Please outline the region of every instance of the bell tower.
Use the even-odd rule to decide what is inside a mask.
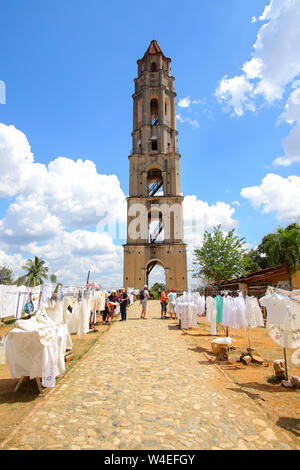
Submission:
[[[183,222],[182,207],[183,197],[180,191],[180,174],[179,165],[180,155],[177,150],[176,109],[176,94],[174,90],[174,79],[170,72],[171,59],[164,56],[157,42],[153,40],[142,59],[138,60],[138,76],[135,80],[135,91],[133,95],[133,117],[132,152],[129,157],[130,167],[130,175],[129,196],[127,200],[127,242],[124,246],[124,287],[143,288],[144,284],[148,284],[148,276],[156,264],[164,268],[167,289],[173,288],[179,293],[187,290],[187,277],[186,246],[183,240]]]

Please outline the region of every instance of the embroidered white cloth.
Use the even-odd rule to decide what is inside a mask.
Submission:
[[[10,286],[11,285],[0,285],[0,318],[14,317],[16,315],[17,305],[19,294],[18,287],[14,285]]]
[[[209,323],[210,323],[211,327],[211,332],[210,330],[211,335],[217,335],[216,324],[217,324],[216,320],[217,314],[216,304],[215,299],[210,296],[206,298],[206,318]]]
[[[265,306],[267,310],[267,332],[274,342],[285,348],[294,349],[300,348],[300,301],[299,290],[295,291],[286,291],[269,287],[267,290],[266,295],[260,299],[261,305]]]
[[[68,344],[68,335],[65,325],[56,326],[47,316],[44,312],[39,311],[35,316],[28,320],[18,320],[14,329],[9,332],[6,339],[6,353],[8,362],[12,377],[16,378],[20,376],[29,376],[31,379],[37,377],[42,377],[42,384],[46,387],[55,387],[55,377],[64,373],[65,369],[64,355]]]
[[[255,297],[252,297],[246,296],[246,318],[248,326],[252,328],[261,327],[265,326],[264,325],[263,316],[257,300]]]
[[[42,292],[40,304],[40,308],[47,308],[48,306],[48,302],[52,295],[56,287],[56,284],[54,283],[44,283],[42,286]]]
[[[48,307],[46,310],[48,316],[54,323],[58,325],[59,324],[64,323],[63,305],[64,305],[62,301],[56,300],[52,301],[48,301]]]
[[[192,302],[185,302],[181,303],[181,329],[197,328],[197,318],[196,307],[194,303]]]

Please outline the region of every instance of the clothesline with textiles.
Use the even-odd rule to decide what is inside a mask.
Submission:
[[[256,298],[251,296],[243,297],[242,293],[232,292],[233,295],[228,295],[230,291],[223,291],[224,296],[218,295],[215,297],[208,297],[202,296],[198,293],[184,293],[182,297],[177,298],[175,309],[178,320],[180,316],[181,328],[193,328],[197,327],[197,316],[205,316],[210,325],[210,331],[211,335],[217,335],[217,323],[223,325],[226,329],[229,328],[239,329],[243,327],[245,328],[254,328],[260,326],[264,326],[262,312]]]
[[[202,296],[197,292],[192,293],[190,292],[184,292],[182,296],[177,297],[175,304],[175,312],[177,317],[178,325],[181,321],[181,328],[184,329],[193,328],[197,328],[197,316],[201,316],[205,311],[205,301],[204,296]]]
[[[15,316],[17,319],[13,328],[2,341],[4,345],[7,359],[10,369],[13,378],[28,376],[32,379],[42,377],[42,384],[46,387],[55,387],[55,377],[64,372],[64,357],[67,350],[72,348],[71,334],[84,335],[90,330],[91,313],[96,318],[96,312],[105,310],[105,292],[91,287],[70,287],[66,289],[53,283],[46,283],[33,290],[37,304],[33,305],[31,288],[26,288],[22,290],[16,286],[6,286],[11,288],[2,291],[1,303],[7,302],[8,298],[13,298],[14,294],[18,296],[19,304],[17,311],[11,308],[16,306],[11,301],[10,308],[10,315],[6,311],[6,316],[14,316],[12,312],[17,312]],[[32,315],[30,319],[20,319],[20,314],[23,305],[25,312],[27,303],[32,304],[32,309],[28,312]],[[20,293],[25,296],[20,305]]]
[[[282,347],[284,351],[286,374],[286,380],[288,380],[288,375],[286,353],[286,348],[296,350],[292,355],[292,361],[294,365],[299,366],[300,364],[300,289],[296,290],[288,291],[278,288],[268,287],[265,296],[260,299],[260,304],[267,309],[267,332],[274,342]]]

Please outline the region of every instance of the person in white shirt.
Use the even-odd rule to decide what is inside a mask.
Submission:
[[[150,295],[148,291],[148,286],[146,285],[144,285],[144,289],[140,292],[140,302],[142,306],[141,319],[146,319],[147,304],[148,298],[149,300]]]
[[[175,291],[173,287],[167,296],[169,298],[170,304],[170,315],[172,320],[173,318],[173,313],[174,315],[174,319],[176,319],[176,312],[175,307],[177,296],[176,292]]]

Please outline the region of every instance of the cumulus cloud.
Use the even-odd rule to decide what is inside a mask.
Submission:
[[[216,97],[225,110],[236,116],[241,116],[247,111],[255,112],[261,104],[272,104],[277,100],[282,100],[286,92],[290,93],[282,118],[291,124],[300,127],[300,105],[299,101],[300,93],[299,81],[300,71],[300,27],[300,2],[296,0],[270,0],[259,20],[264,23],[258,31],[256,41],[253,45],[252,58],[245,62],[241,69],[243,73],[232,78],[223,77],[216,91]],[[294,146],[300,147],[299,131],[292,129],[291,133],[284,142],[285,155],[274,160],[273,164],[288,166],[299,161],[299,153]],[[258,21],[255,17],[252,22]]]
[[[196,104],[205,104],[205,100],[199,100],[201,99],[193,100],[192,100],[190,96],[186,96],[188,97],[181,98],[178,103],[178,106],[184,108],[189,108],[191,105]]]
[[[226,76],[222,79],[218,88],[216,92],[217,100],[224,105],[224,109],[232,109],[234,114],[238,116],[243,116],[245,109],[253,111],[255,110],[255,106],[249,96],[252,97],[253,86],[247,78],[246,76],[242,75],[230,79]]]
[[[205,230],[210,230],[217,225],[222,225],[223,230],[228,230],[237,226],[238,222],[232,218],[235,212],[235,209],[226,203],[220,201],[215,204],[209,205],[206,201],[198,200],[196,196],[192,195],[189,195],[185,197],[183,204],[184,224],[184,241],[189,244],[189,249],[193,250],[195,246],[201,244]]]
[[[176,115],[177,120],[183,123],[186,122],[187,122],[193,126],[191,127],[199,128],[199,122],[188,117],[183,117],[180,113]]]
[[[235,209],[228,204],[220,201],[215,204],[210,205],[205,201],[199,200],[195,195],[189,195],[185,197],[183,204],[184,224],[184,240],[187,245],[187,261],[189,284],[191,286],[198,283],[192,278],[193,264],[193,252],[196,247],[201,247],[203,240],[203,235],[206,230],[211,231],[214,226],[221,225],[223,230],[227,231],[238,226],[238,221],[234,219]]]
[[[50,264],[51,270],[60,274],[62,280],[75,279],[79,282],[83,274],[93,267],[95,274],[103,274],[107,280],[122,279],[122,268],[120,262],[120,247],[114,245],[112,237],[105,233],[99,233],[98,227],[100,223],[111,224],[117,221],[123,223],[126,219],[126,200],[116,175],[105,175],[98,173],[96,166],[92,161],[79,159],[75,161],[65,157],[57,157],[46,166],[35,162],[29,143],[24,133],[14,127],[0,123],[0,160],[1,164],[0,187],[0,197],[16,197],[9,206],[4,217],[0,222],[0,238],[1,242],[0,263],[6,260],[19,271],[26,257],[36,255],[44,257]],[[94,231],[83,229],[94,226]],[[17,253],[12,256],[7,253]]]
[[[278,220],[285,220],[287,221],[299,219],[300,215],[300,207],[299,203],[300,197],[300,177],[294,175],[285,178],[275,174],[267,174],[264,178],[259,186],[255,186],[244,188],[242,189],[241,194],[244,198],[248,199],[255,209],[260,209],[264,213],[275,213]]]

